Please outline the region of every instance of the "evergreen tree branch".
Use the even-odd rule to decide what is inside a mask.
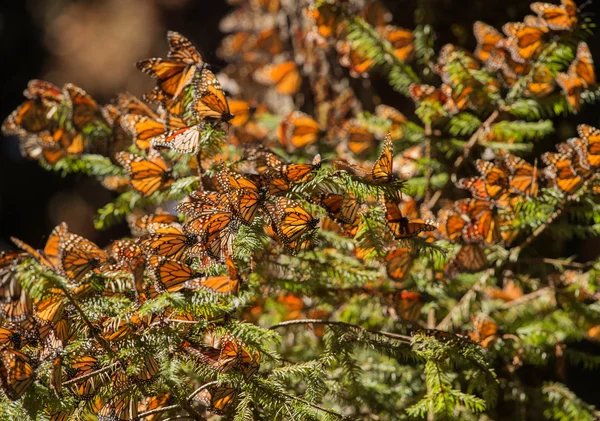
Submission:
[[[283,322],[270,326],[268,330],[274,330],[279,328],[293,325],[308,324],[319,324],[335,326],[342,326],[347,327],[352,329],[356,329],[398,340],[405,343],[411,343],[411,339],[409,336],[388,332],[369,329],[356,325],[339,321],[333,321],[314,319],[300,319],[296,320],[291,320]]]

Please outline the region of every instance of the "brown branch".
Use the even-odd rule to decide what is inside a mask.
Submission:
[[[187,400],[189,401],[194,398],[197,394],[211,386],[215,385],[219,382],[217,381],[212,381],[201,386],[188,396]]]
[[[72,384],[78,383],[87,379],[94,376],[110,370],[116,366],[121,364],[119,363],[121,362],[116,362],[108,366],[81,376],[62,383],[62,387]]]
[[[279,392],[281,395],[289,398],[303,403],[323,412],[339,417],[341,419],[345,419],[346,417],[339,413],[335,411],[331,410],[310,402],[302,398],[292,395],[288,394],[284,392]]]
[[[531,293],[522,296],[506,303],[502,305],[501,309],[505,310],[517,306],[535,299],[545,294],[550,291],[551,291],[551,287],[545,287]]]
[[[143,418],[148,416],[153,415],[172,410],[181,409],[180,405],[176,404],[172,405],[147,411],[141,413],[136,417],[141,418]]]
[[[370,333],[379,335],[398,340],[405,343],[411,343],[412,341],[411,337],[405,335],[397,334],[391,332],[379,331],[365,328],[361,326],[356,325],[338,321],[331,321],[315,319],[299,319],[297,320],[291,320],[279,323],[269,327],[269,330],[274,330],[279,328],[293,325],[308,324],[318,324],[338,326],[342,326],[361,330],[366,331]]]

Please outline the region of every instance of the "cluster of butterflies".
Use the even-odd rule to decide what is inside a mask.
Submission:
[[[110,132],[108,127],[109,115],[109,109],[100,107],[84,90],[70,83],[65,84],[62,89],[48,82],[40,80],[31,80],[23,93],[27,99],[12,113],[8,116],[2,125],[2,131],[5,136],[17,136],[20,140],[21,153],[28,158],[37,160],[41,158],[52,166],[65,157],[76,157],[87,151],[99,152],[115,145],[109,139]]]
[[[136,345],[150,329],[165,329],[172,320],[195,321],[191,314],[182,315],[167,307],[158,314],[139,314],[138,309],[146,301],[166,292],[190,294],[203,289],[219,295],[237,294],[241,281],[232,258],[226,261],[227,275],[206,276],[172,257],[182,257],[186,239],[176,224],[177,216],[159,212],[130,220],[133,229],[142,236],[134,240],[117,240],[103,250],[87,239],[70,232],[64,223],[56,227],[50,235],[43,250],[37,250],[17,239],[12,239],[22,251],[4,252],[0,255],[0,297],[2,301],[0,333],[0,378],[2,389],[9,399],[18,401],[37,380],[45,384],[60,397],[66,393],[80,402],[75,408],[51,413],[53,421],[64,421],[74,414],[94,413],[102,420],[135,420],[139,413],[174,403],[172,397],[161,395],[141,397],[139,392],[155,383],[159,374],[159,364],[154,355],[143,355],[137,360],[121,360],[107,368],[100,364],[109,352]],[[261,365],[258,352],[249,348],[239,339],[227,334],[221,337],[216,348],[213,335],[207,344],[193,340],[184,333],[177,352],[184,353],[218,372],[240,370],[248,379],[256,373]],[[34,258],[41,267],[66,281],[66,289],[46,284],[42,298],[32,299],[19,281],[14,267],[27,258]],[[127,298],[132,301],[132,310],[124,317],[117,318],[101,315],[90,321],[93,326],[85,326],[72,300],[82,303],[98,296]],[[234,400],[238,390],[223,385],[209,389],[197,398],[211,411],[222,413]],[[95,337],[74,355],[67,351],[70,345],[87,337]],[[100,397],[101,388],[110,382],[115,395],[108,399]],[[136,367],[133,375],[127,368]]]
[[[478,43],[475,55],[488,69],[499,72],[506,86],[511,87],[522,77],[527,75],[525,86],[525,93],[532,97],[541,98],[552,93],[557,85],[562,89],[571,108],[576,112],[581,108],[581,93],[596,87],[596,78],[591,54],[586,42],[580,42],[577,47],[575,60],[571,64],[566,72],[557,74],[547,67],[536,65],[535,61],[552,41],[561,40],[582,26],[582,20],[578,13],[578,8],[573,0],[562,0],[560,5],[536,2],[531,4],[531,9],[537,16],[527,15],[522,22],[507,23],[502,28],[504,35],[494,28],[482,22],[475,22],[474,33]]]
[[[543,187],[557,190],[569,198],[574,198],[585,185],[589,183],[600,168],[600,130],[588,125],[578,125],[578,136],[556,145],[557,152],[546,152],[540,158],[546,165],[543,169],[509,153],[502,154],[495,163],[481,160],[476,161],[478,176],[458,180],[456,186],[470,192],[472,198],[460,200],[446,205],[438,212],[439,230],[441,237],[452,241],[464,243],[456,257],[457,269],[469,272],[478,272],[487,266],[487,261],[481,247],[496,244],[510,244],[517,234],[511,226],[511,214],[526,197],[536,198]]]

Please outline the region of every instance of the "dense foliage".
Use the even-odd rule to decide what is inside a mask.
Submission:
[[[600,235],[600,129],[579,125],[577,136],[555,145],[544,144],[557,117],[577,112],[598,95],[592,57],[585,41],[593,26],[569,0],[557,5],[533,3],[533,14],[498,30],[479,21],[473,25],[478,48],[473,53],[450,44],[434,52],[435,29],[423,23],[412,30],[392,26],[393,17],[379,1],[352,0],[280,3],[276,0],[242,0],[220,24],[227,35],[218,54],[230,64],[217,76],[186,37],[169,31],[167,57],[139,61],[136,66],[158,82],[142,99],[120,93],[112,104],[101,106],[80,87],[32,80],[25,91],[26,101],[3,122],[3,133],[19,137],[23,155],[60,174],[84,173],[97,178],[116,198],[97,212],[97,229],[127,221],[132,235],[102,248],[59,224],[40,251],[14,238],[18,250],[0,254],[0,367],[2,419],[199,420],[223,415],[235,420],[398,419],[516,419],[593,420],[599,413],[559,381],[565,361],[595,369],[600,358],[567,345],[600,338],[597,261],[579,262],[565,250],[531,247],[540,238],[580,238]],[[380,102],[368,80],[373,75],[386,78],[400,101],[413,101],[416,109],[410,118]],[[524,365],[558,371],[550,382],[527,380]]]

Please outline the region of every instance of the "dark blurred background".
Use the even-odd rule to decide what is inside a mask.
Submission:
[[[23,100],[22,92],[31,78],[41,78],[59,85],[70,81],[82,87],[100,103],[106,103],[120,90],[139,95],[153,84],[152,80],[138,71],[134,65],[137,60],[155,56],[164,56],[167,51],[165,36],[168,29],[182,32],[193,41],[205,59],[217,69],[225,64],[216,57],[215,52],[224,34],[218,31],[219,20],[232,8],[223,0],[34,0],[12,1],[2,0],[0,8],[0,121],[9,115]],[[58,174],[45,171],[35,162],[21,158],[16,138],[0,138],[0,250],[13,247],[8,237],[16,236],[35,247],[42,247],[49,232],[59,222],[66,221],[72,231],[103,245],[126,233],[126,227],[119,226],[105,232],[94,231],[92,220],[97,209],[113,199],[114,194],[103,189],[99,183],[82,175],[70,176],[64,179]],[[413,29],[415,21],[431,23],[437,32],[436,49],[450,42],[473,50],[475,46],[472,23],[479,19],[500,29],[505,22],[520,20],[530,12],[528,0],[385,0],[385,4],[392,11],[396,25]],[[600,106],[588,105],[577,115],[556,121],[555,143],[576,135],[576,125],[582,122],[600,127]],[[573,366],[569,368],[566,381],[583,399],[600,405],[596,387],[590,385],[590,373]],[[381,94],[382,101],[410,114],[414,107],[411,101],[396,94],[380,80],[372,81]],[[598,243],[578,240],[566,245],[569,253],[585,260],[598,256]],[[600,63],[600,39],[592,36],[588,41],[594,58]],[[582,13],[593,16],[593,6],[586,6]],[[593,344],[584,345],[587,351],[600,352]],[[546,376],[538,372],[534,376]]]

